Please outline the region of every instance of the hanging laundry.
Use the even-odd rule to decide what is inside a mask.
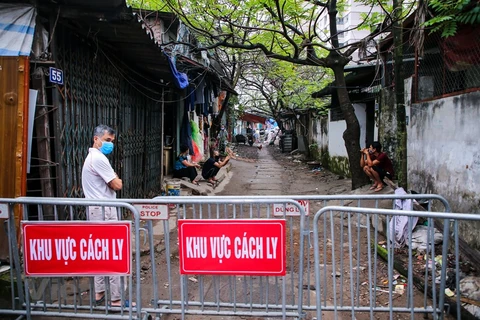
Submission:
[[[203,107],[203,105],[205,101],[204,95],[205,83],[204,79],[201,79],[199,83],[197,85],[195,91],[196,100],[195,101],[196,104],[201,104]]]
[[[175,85],[180,89],[182,89],[186,88],[189,84],[188,78],[187,74],[179,72],[178,72],[176,68],[174,59],[170,57],[165,53],[164,53],[169,63],[170,69],[171,70]]]
[[[390,241],[393,241],[395,248],[400,248],[404,246],[408,241],[409,232],[408,227],[408,223],[409,217],[405,216],[393,216],[389,223],[390,237]],[[395,200],[394,209],[399,210],[405,210],[409,211],[413,209],[413,203],[411,199]],[[400,195],[405,195],[407,194],[403,188],[398,188],[395,190],[395,194]],[[412,218],[411,227],[413,231],[418,221],[418,217]]]

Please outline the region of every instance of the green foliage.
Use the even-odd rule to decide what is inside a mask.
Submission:
[[[434,10],[435,16],[429,20],[425,22],[425,26],[431,28],[430,33],[441,32],[442,37],[448,37],[456,34],[459,24],[464,24],[471,25],[480,24],[480,2],[473,0],[430,0],[429,3],[430,8]]]
[[[165,4],[155,0],[126,0],[127,4],[132,7],[136,9],[143,9],[152,10],[165,11],[169,11],[166,5]]]
[[[377,25],[382,23],[385,19],[385,14],[382,12],[374,12],[370,14],[370,15],[366,13],[360,13],[361,18],[365,23],[361,25],[358,29],[361,30],[367,30],[371,32],[377,27]]]
[[[240,83],[241,89],[240,105],[247,109],[258,111],[269,115],[276,118],[280,112],[292,109],[316,108],[320,112],[327,112],[324,101],[320,99],[312,99],[312,93],[320,90],[333,78],[330,71],[313,66],[309,66],[295,65],[287,62],[275,60],[270,60],[259,57],[255,68],[250,68],[244,71]]]

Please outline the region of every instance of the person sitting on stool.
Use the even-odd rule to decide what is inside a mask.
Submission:
[[[176,162],[175,163],[173,174],[173,178],[179,178],[188,177],[193,184],[199,185],[198,181],[196,178],[198,174],[195,168],[200,168],[200,164],[190,162],[188,159],[189,149],[185,144],[180,147],[180,153]]]

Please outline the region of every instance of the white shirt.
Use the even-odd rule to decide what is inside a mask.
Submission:
[[[116,192],[107,185],[111,181],[117,177],[110,163],[105,155],[99,150],[95,148],[90,148],[89,153],[85,160],[82,171],[82,187],[86,198],[97,199],[116,199]]]

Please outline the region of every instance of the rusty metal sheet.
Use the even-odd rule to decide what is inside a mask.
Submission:
[[[26,191],[26,144],[24,140],[27,136],[27,132],[28,80],[28,59],[24,57],[0,57],[0,169],[0,197],[16,197],[24,195]],[[0,228],[0,260],[6,260],[8,256],[8,245],[4,228]],[[16,220],[19,224],[21,212],[18,207],[15,211]]]

